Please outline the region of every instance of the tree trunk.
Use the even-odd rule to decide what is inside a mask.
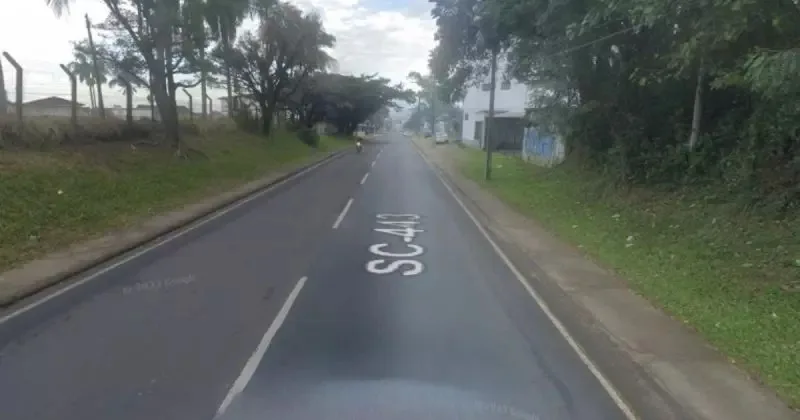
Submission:
[[[231,119],[233,116],[233,106],[232,83],[231,69],[228,63],[228,59],[230,56],[231,47],[229,38],[229,32],[226,24],[223,24],[220,29],[220,35],[222,40],[225,59],[225,72],[227,92],[228,115]]]
[[[93,39],[91,28],[91,23],[87,13],[85,17],[88,38],[93,64],[94,74],[96,82],[97,94],[97,102],[101,118],[105,118],[106,117],[102,93],[102,83],[104,74],[100,70],[100,66],[96,50]]]
[[[203,119],[207,118],[207,103],[206,99],[207,93],[207,86],[206,82],[207,78],[207,74],[205,66],[205,43],[203,40],[199,53],[200,61],[202,66],[201,69],[201,84],[202,112],[201,110]]]
[[[266,137],[270,134],[272,126],[272,121],[274,117],[274,107],[269,105],[265,103],[261,103],[260,105],[262,116],[262,132]]]
[[[94,84],[92,83],[86,83],[89,87],[90,99],[92,110],[96,110],[96,102],[94,88]]]
[[[689,150],[693,150],[695,147],[698,141],[701,123],[703,99],[703,89],[705,81],[705,71],[703,63],[701,62],[698,71],[694,101],[693,108],[693,115],[691,131],[688,143]]]
[[[174,100],[174,96],[169,96],[169,91],[166,61],[166,49],[161,46],[156,46],[156,53],[157,57],[154,61],[155,67],[152,72],[153,85],[151,91],[151,95],[155,99],[161,119],[161,122],[166,134],[167,138],[172,141],[174,147],[180,152],[180,140],[178,123]]]
[[[261,131],[265,136],[269,136],[272,131],[273,120],[275,119],[276,110],[274,104],[269,103],[265,103],[261,105],[261,113],[263,114],[261,122]]]

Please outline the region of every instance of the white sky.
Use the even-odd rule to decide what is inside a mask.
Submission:
[[[428,0],[290,0],[304,10],[316,10],[322,17],[327,31],[337,37],[337,43],[332,52],[339,65],[339,72],[347,74],[376,73],[411,86],[404,76],[410,71],[426,72],[428,54],[434,43],[435,22],[430,18]],[[69,97],[69,80],[59,67],[59,63],[67,64],[72,58],[71,41],[85,38],[86,30],[83,16],[88,13],[92,21],[101,21],[106,15],[106,8],[100,0],[75,0],[68,15],[56,18],[43,0],[0,0],[0,51],[7,51],[25,68],[24,85],[25,101],[52,96]],[[124,104],[124,97],[119,90],[104,86],[103,92],[106,105]],[[14,100],[14,69],[2,58],[6,86],[10,100]],[[78,91],[80,103],[89,104],[88,87],[79,85]],[[143,104],[147,93],[139,92],[134,102]],[[225,95],[223,91],[214,91],[209,93],[214,98]],[[199,87],[191,90],[195,98],[199,98]],[[194,109],[199,111],[199,99],[195,99]],[[188,99],[181,103],[187,106]]]

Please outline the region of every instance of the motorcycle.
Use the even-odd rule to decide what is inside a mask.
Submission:
[[[362,151],[362,144],[360,140],[356,142],[356,145],[357,153],[361,153]]]

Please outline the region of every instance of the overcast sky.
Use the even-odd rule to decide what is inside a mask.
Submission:
[[[322,16],[326,30],[336,36],[337,40],[333,53],[339,65],[339,72],[349,74],[375,73],[409,85],[404,76],[410,71],[425,72],[428,54],[434,43],[433,36],[435,25],[429,14],[430,6],[427,0],[291,0],[295,4],[305,11],[315,10]],[[9,52],[26,70],[24,80],[25,101],[52,96],[70,97],[68,77],[59,69],[59,63],[68,63],[72,57],[71,41],[85,38],[86,31],[83,16],[87,14],[98,22],[106,16],[106,8],[100,0],[76,0],[68,15],[57,19],[45,5],[45,0],[0,0],[0,50]],[[120,91],[103,86],[107,106],[125,103]],[[9,92],[9,99],[13,100],[15,82],[11,65],[3,61],[6,86]],[[79,101],[89,104],[88,88],[79,85]],[[137,93],[137,103],[143,103],[147,93]],[[224,92],[211,92],[212,97],[222,96]],[[194,89],[194,96],[199,99],[199,89]],[[198,100],[195,100],[195,109],[199,111]]]

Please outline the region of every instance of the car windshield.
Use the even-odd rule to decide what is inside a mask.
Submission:
[[[374,419],[711,420],[800,420],[800,106],[800,1],[559,0],[0,0],[0,420],[333,420]]]

